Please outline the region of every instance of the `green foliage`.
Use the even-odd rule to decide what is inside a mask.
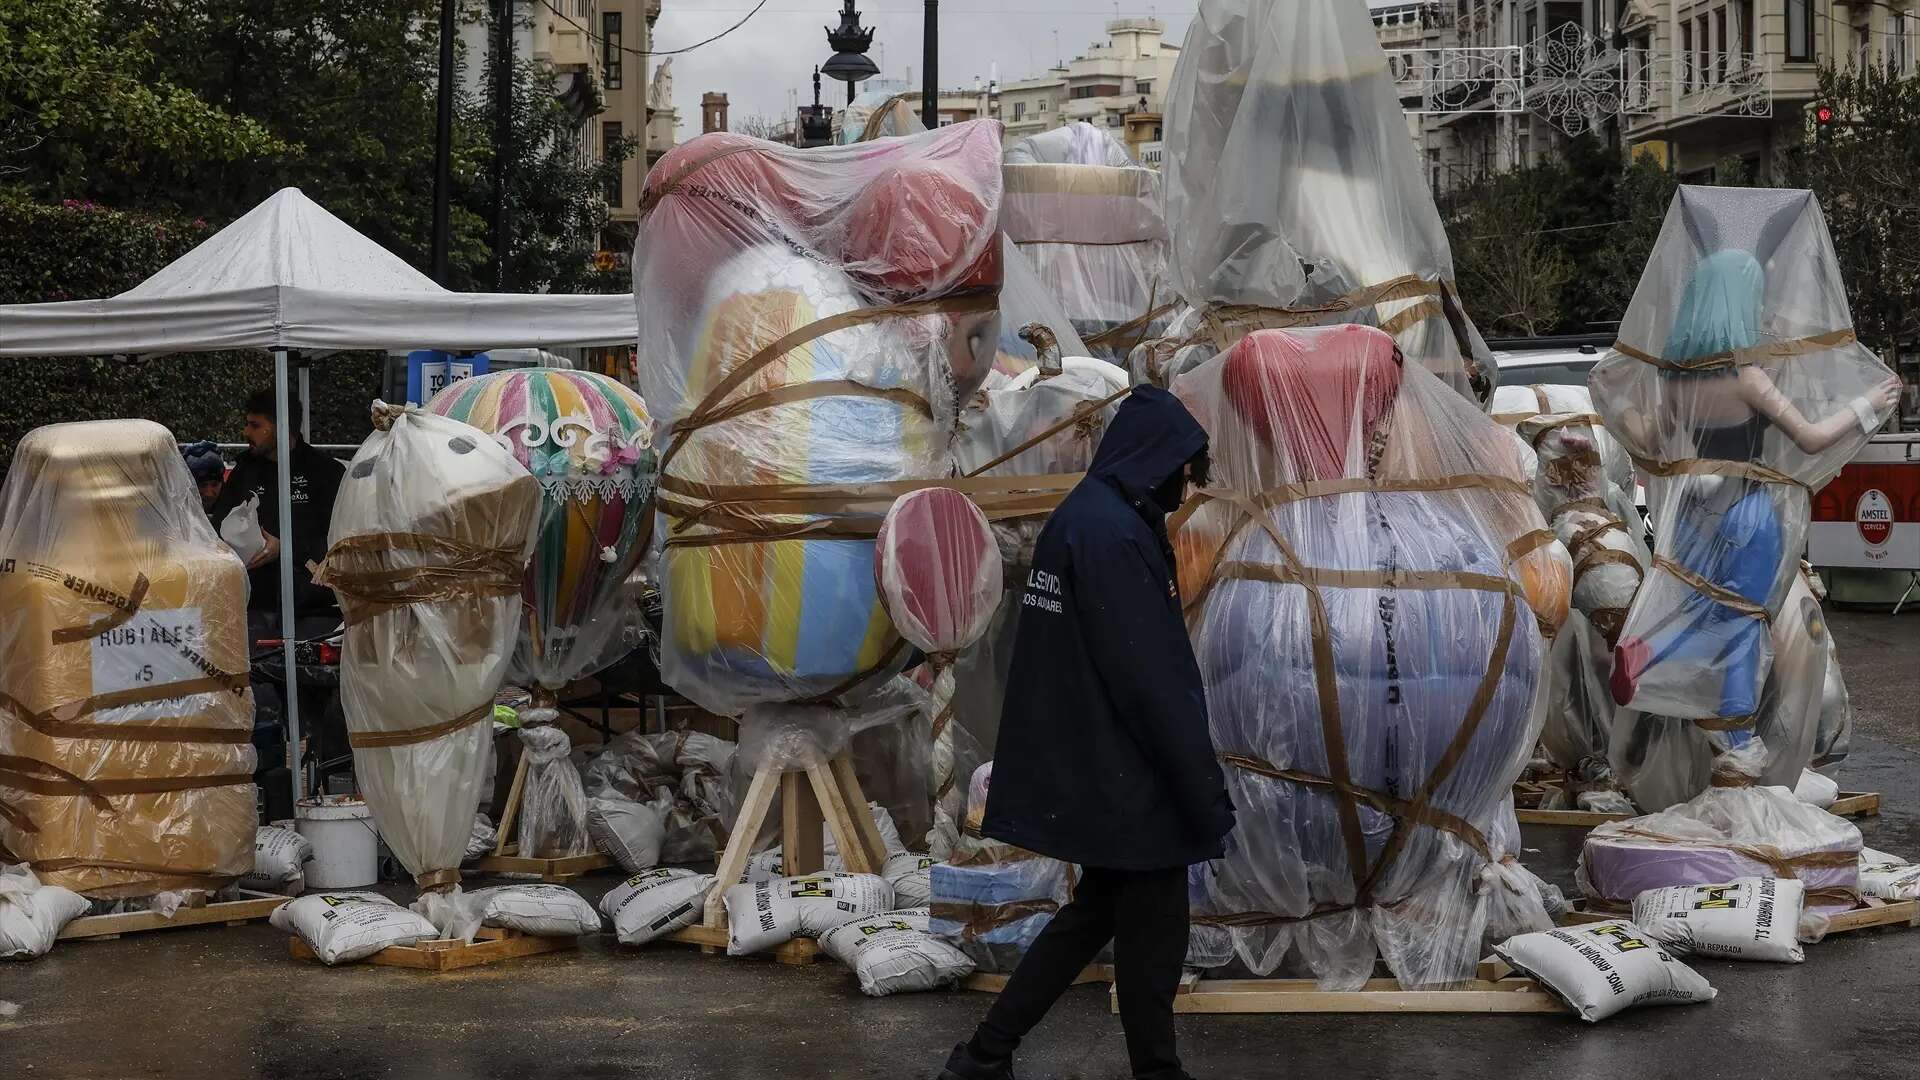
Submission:
[[[1842,68],[1824,67],[1819,76],[1821,100],[1834,108],[1838,121],[1827,134],[1810,134],[1793,165],[1793,183],[1813,189],[1820,198],[1839,261],[1857,333],[1876,350],[1915,343],[1920,332],[1920,198],[1914,183],[1920,175],[1920,82],[1880,65]]]
[[[1457,282],[1485,332],[1532,336],[1552,330],[1560,321],[1562,294],[1574,272],[1572,261],[1550,240],[1543,192],[1525,176],[1509,174],[1487,180],[1479,197],[1464,206],[1457,221],[1462,235],[1454,247]]]
[[[4,473],[19,438],[35,427],[55,422],[132,417],[150,418],[169,427],[182,440],[241,441],[242,403],[251,390],[273,384],[272,358],[256,351],[127,358],[24,358],[7,360],[8,393],[0,398],[0,475]],[[34,237],[32,244],[0,244],[0,303],[25,303],[109,296],[131,287],[202,240],[213,230],[203,221],[111,210],[80,202],[54,206],[33,203],[0,188],[0,235]],[[381,389],[381,354],[353,353],[316,360],[311,409],[315,442],[356,442],[369,431],[368,406]]]

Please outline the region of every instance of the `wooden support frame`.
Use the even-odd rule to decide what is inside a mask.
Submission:
[[[830,761],[795,770],[765,764],[755,772],[715,871],[715,882],[706,899],[702,922],[663,939],[698,946],[709,955],[726,949],[729,937],[724,901],[725,891],[742,879],[755,842],[778,795],[781,801],[784,872],[788,877],[819,872],[824,868],[822,828],[830,830],[847,872],[877,874],[886,861],[885,845],[847,753],[843,752]],[[819,951],[813,940],[797,939],[768,953],[779,962],[798,965],[812,963]]]
[[[1547,810],[1518,804],[1523,797],[1536,803],[1542,798],[1542,789],[1549,792],[1557,786],[1550,783],[1516,786],[1516,818],[1520,824],[1590,828],[1608,822],[1627,820],[1634,815],[1574,810]],[[1843,792],[1827,812],[1843,817],[1862,817],[1879,816],[1882,796],[1877,792]]]
[[[538,937],[515,931],[488,927],[480,930],[473,942],[439,939],[419,942],[409,946],[391,946],[354,963],[442,972],[528,956],[576,949],[578,937]],[[302,938],[296,935],[289,938],[289,953],[296,960],[318,960],[317,956]]]
[[[1480,962],[1474,980],[1461,988],[1434,990],[1407,990],[1395,978],[1371,978],[1359,991],[1324,991],[1311,979],[1275,979],[1209,980],[1193,969],[1184,973],[1173,1004],[1175,1013],[1212,1014],[1347,1013],[1434,1013],[1569,1014],[1566,1004],[1536,981],[1521,975],[1495,957]],[[1110,993],[1110,1011],[1119,1013],[1118,985]]]
[[[543,883],[563,883],[590,872],[615,866],[614,860],[598,852],[551,859],[519,856],[516,841],[510,840],[519,812],[529,767],[529,758],[523,752],[520,756],[501,819],[493,853],[464,865],[463,870],[483,874],[524,874],[537,876]]]
[[[237,926],[269,917],[278,907],[290,901],[291,897],[241,889],[241,900],[206,902],[202,896],[199,903],[181,906],[170,919],[151,911],[144,911],[75,918],[63,928],[55,940],[112,940],[124,934],[212,925]]]
[[[1004,989],[1011,975],[999,973],[975,973],[965,978],[959,985],[964,990],[998,994]],[[1114,979],[1113,966],[1104,964],[1092,964],[1085,968],[1073,981],[1072,986],[1095,983],[1112,983]],[[1183,992],[1187,983],[1183,980]]]

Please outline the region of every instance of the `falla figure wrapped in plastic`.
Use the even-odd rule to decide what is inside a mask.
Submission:
[[[1707,733],[1717,758],[1712,771],[1791,786],[1810,756],[1814,735],[1797,728],[1818,723],[1820,666],[1811,659],[1825,647],[1816,603],[1794,583],[1809,519],[1809,493],[1827,482],[1885,422],[1895,405],[1898,383],[1855,334],[1831,241],[1818,202],[1808,191],[1689,187],[1679,189],[1620,329],[1619,342],[1589,375],[1595,407],[1649,479],[1649,503],[1656,530],[1653,566],[1627,617],[1616,648],[1611,687],[1616,702],[1644,715],[1690,720]],[[1774,672],[1782,629],[1811,619],[1805,672]],[[1810,681],[1811,700],[1787,709],[1772,701]]]
[[[1238,958],[1258,974],[1273,973],[1292,955],[1328,988],[1357,988],[1380,956],[1406,986],[1436,986],[1471,979],[1486,937],[1547,925],[1537,890],[1509,857],[1519,850],[1510,792],[1536,744],[1544,685],[1545,639],[1566,616],[1571,571],[1533,500],[1520,449],[1496,424],[1436,376],[1401,358],[1390,337],[1376,328],[1346,325],[1293,331],[1258,331],[1175,382],[1174,391],[1209,432],[1214,484],[1169,520],[1181,595],[1204,680],[1213,741],[1222,755],[1239,820],[1224,862],[1197,875],[1194,923],[1227,930]]]
[[[1385,328],[1409,362],[1420,365],[1467,398],[1485,403],[1499,379],[1489,351],[1458,301],[1449,242],[1406,129],[1404,115],[1365,7],[1345,0],[1201,0],[1174,71],[1166,114],[1165,181],[1173,285],[1186,310],[1176,314],[1165,336],[1146,343],[1129,367],[1159,386],[1251,330],[1353,322]]]
[[[660,469],[657,530],[664,603],[661,667],[666,681],[709,710],[733,715],[754,704],[831,699],[898,668],[907,653],[876,595],[872,538],[892,496],[863,486],[948,476],[956,411],[985,380],[996,358],[1001,270],[999,125],[979,120],[905,138],[801,150],[725,133],[703,136],[677,147],[650,172],[634,263],[642,392],[654,412]]]

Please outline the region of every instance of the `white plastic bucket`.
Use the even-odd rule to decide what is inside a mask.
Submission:
[[[300,800],[296,805],[297,831],[311,842],[314,850],[313,860],[306,865],[306,884],[311,889],[360,888],[377,882],[377,833],[367,804],[356,796],[328,796]]]

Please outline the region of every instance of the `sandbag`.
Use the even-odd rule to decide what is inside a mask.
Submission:
[[[707,894],[714,884],[714,876],[677,868],[658,868],[630,877],[604,895],[600,902],[600,911],[612,920],[616,939],[624,945],[642,945],[691,926],[701,919]]]
[[[469,895],[481,904],[482,924],[539,936],[566,937],[599,932],[601,925],[600,916],[593,906],[572,889],[553,884],[517,884],[477,890]]]
[[[1495,952],[1511,966],[1538,981],[1567,1002],[1580,1017],[1592,1024],[1637,1005],[1689,1004],[1711,1001],[1717,994],[1704,978],[1676,959],[1630,921],[1618,920],[1584,926],[1523,934],[1495,947]]]
[[[1920,865],[1914,865],[1899,857],[1871,849],[1862,849],[1859,865],[1861,894],[1891,902],[1920,899]]]
[[[305,864],[314,857],[312,843],[294,829],[263,825],[256,830],[253,870],[241,879],[240,884],[249,889],[286,892],[296,895],[304,889]]]
[[[894,891],[894,902],[904,907],[918,907],[930,905],[932,896],[930,875],[934,860],[928,856],[908,852],[891,855],[882,869],[882,875]]]
[[[879,876],[842,873],[826,873],[733,886],[724,894],[730,929],[728,955],[743,956],[773,948],[799,937],[815,938],[836,926],[888,910],[893,902],[891,887]]]
[[[285,932],[297,933],[321,961],[329,966],[361,959],[391,946],[409,944],[439,938],[439,931],[425,916],[409,910],[378,893],[354,891],[316,893],[298,898],[273,910],[269,924]]]
[[[1662,888],[1641,893],[1633,902],[1633,923],[1678,955],[1697,954],[1729,959],[1799,963],[1805,959],[1798,932],[1806,886],[1798,880],[1767,877],[1746,877],[1723,884]]]
[[[636,874],[658,865],[665,840],[665,823],[659,809],[649,804],[618,798],[597,797],[590,800],[585,825],[597,850],[613,859],[629,874]]]
[[[47,953],[66,924],[86,912],[90,904],[84,897],[63,887],[41,884],[29,866],[0,864],[0,959],[19,957],[34,958]]]
[[[927,991],[956,982],[972,972],[975,964],[968,957],[913,923],[889,913],[845,923],[826,932],[820,939],[821,949],[856,973],[863,994],[879,997],[901,992]]]

